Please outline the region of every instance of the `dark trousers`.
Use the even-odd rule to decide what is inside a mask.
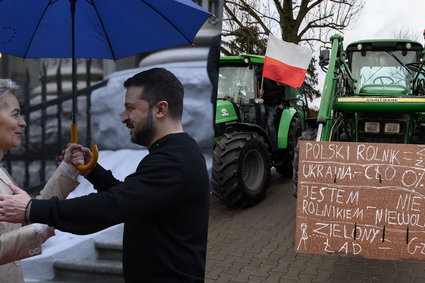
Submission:
[[[274,105],[272,106],[264,104],[265,110],[265,122],[268,133],[271,141],[275,149],[276,147],[277,149],[277,139],[276,122],[278,114],[277,112],[278,106]]]

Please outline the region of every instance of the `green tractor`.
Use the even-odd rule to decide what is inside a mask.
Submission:
[[[300,139],[308,140],[387,143],[425,143],[425,53],[422,45],[414,41],[398,39],[382,40],[367,40],[359,41],[349,44],[344,53],[343,44],[343,36],[336,35],[331,38],[331,52],[327,49],[321,51],[319,65],[327,70],[317,121],[318,125],[317,131],[306,131]],[[296,190],[298,157],[296,150],[293,182]]]
[[[298,138],[305,126],[304,121],[308,110],[306,96],[299,90],[284,85],[285,108],[280,113],[276,127],[277,133],[277,146],[273,146],[265,127],[262,101],[259,97],[259,90],[261,86],[261,74],[265,56],[251,55],[240,55],[238,56],[224,56],[220,58],[218,89],[215,113],[215,139],[212,178],[212,193],[229,206],[245,207],[254,205],[263,199],[269,183],[271,169],[273,165],[279,174],[289,177],[292,175],[292,166],[294,151]]]

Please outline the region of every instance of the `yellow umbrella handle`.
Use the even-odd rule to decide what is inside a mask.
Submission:
[[[84,171],[92,169],[96,164],[98,159],[98,147],[94,144],[92,144],[90,148],[91,148],[92,155],[92,159],[87,164],[83,165],[76,165],[75,168],[80,171]],[[77,124],[73,123],[71,125],[71,143],[78,143],[78,137]]]

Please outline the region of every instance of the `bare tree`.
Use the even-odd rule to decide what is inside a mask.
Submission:
[[[299,0],[295,1],[283,0],[225,0],[224,4],[223,31],[223,37],[235,36],[234,32],[241,28],[252,26],[258,26],[258,37],[263,37],[271,33],[285,41],[296,43],[307,42],[307,43],[318,42],[326,43],[329,39],[329,32],[341,32],[358,18],[364,5],[364,0]]]
[[[404,39],[416,41],[420,40],[420,35],[422,35],[423,34],[416,32],[418,31],[413,31],[408,27],[403,27],[398,31],[393,33],[393,37],[399,39]]]
[[[226,55],[231,55],[244,53],[251,54],[265,54],[267,43],[267,37],[258,37],[259,28],[256,26],[243,26],[234,31],[232,39],[226,42],[222,41],[222,52]]]
[[[315,42],[329,44],[330,32],[340,33],[358,18],[364,5],[364,0],[296,0],[292,1],[286,0],[224,0],[222,50],[224,54],[254,53],[264,55],[268,35],[271,33],[287,42],[307,44],[312,48]],[[317,73],[313,69],[308,75],[304,88],[311,99],[320,95],[319,91],[315,90],[314,86],[317,85]],[[314,65],[310,64],[310,69]]]

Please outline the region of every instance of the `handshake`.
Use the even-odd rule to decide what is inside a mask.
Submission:
[[[93,157],[92,153],[89,149],[78,144],[68,144],[67,148],[61,152],[59,166],[57,170],[61,170],[62,178],[66,176],[75,182],[71,189],[55,188],[58,190],[62,190],[62,192],[54,193],[48,192],[49,197],[55,196],[63,200],[78,184],[76,181],[78,175],[86,176],[94,169],[92,168],[82,171],[77,170],[75,166],[87,164]],[[10,179],[7,184],[13,194],[0,194],[0,221],[6,222],[26,224],[30,224],[30,219],[29,214],[31,207],[31,197],[26,192],[15,185]],[[45,242],[49,238],[55,235],[54,228],[44,224],[39,224],[34,224],[34,229],[37,234],[40,244]],[[46,190],[47,184],[41,193]],[[44,198],[42,194],[40,198]]]
[[[82,165],[88,164],[93,158],[93,155],[91,151],[87,148],[77,144],[70,143],[65,150],[62,151],[61,155],[59,155],[59,159],[66,162],[66,163],[75,167],[79,167],[77,166]],[[89,174],[92,170],[92,168],[90,168],[85,170],[79,171],[79,175],[85,176]]]

